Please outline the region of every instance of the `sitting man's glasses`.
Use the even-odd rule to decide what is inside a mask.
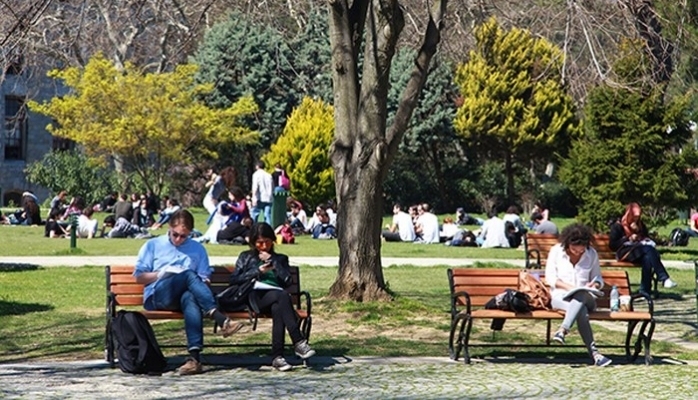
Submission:
[[[189,235],[189,233],[184,234],[176,232],[172,230],[169,231],[169,232],[172,238],[176,240],[181,239],[186,239]]]

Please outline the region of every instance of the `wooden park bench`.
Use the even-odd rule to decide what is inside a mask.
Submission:
[[[449,341],[450,359],[457,360],[463,350],[465,364],[471,362],[470,347],[476,346],[491,347],[536,347],[549,346],[551,342],[551,320],[563,320],[565,311],[551,310],[536,310],[525,313],[518,313],[509,311],[485,309],[484,305],[493,297],[508,288],[517,290],[520,269],[496,269],[462,268],[447,270],[451,295],[451,325]],[[652,299],[641,294],[632,294],[631,307],[633,307],[636,299],[644,299],[647,303],[647,310],[642,310],[609,312],[609,292],[612,285],[616,285],[621,295],[630,295],[631,291],[627,271],[617,270],[602,270],[602,277],[605,283],[604,290],[605,296],[597,300],[598,310],[590,314],[590,319],[597,321],[611,321],[628,322],[627,331],[624,345],[626,358],[633,363],[644,346],[645,352],[645,362],[648,366],[651,362],[650,345],[655,326],[653,303]],[[470,339],[473,322],[480,319],[490,320],[495,318],[508,319],[542,320],[547,322],[546,340],[545,344],[499,344],[491,343],[471,344]],[[639,323],[636,341],[632,343],[633,335]],[[544,279],[544,272],[540,271],[541,279]]]
[[[545,268],[549,251],[558,241],[558,235],[528,233],[524,237],[525,261],[525,267],[531,269]],[[630,268],[641,268],[641,265],[629,262],[616,260],[616,253],[609,247],[610,240],[608,235],[599,234],[594,236],[592,245],[595,249],[599,257],[600,267]],[[658,293],[656,276],[653,276],[653,294]]]
[[[149,311],[143,309],[143,285],[137,283],[133,273],[134,265],[124,265],[122,266],[109,266],[105,267],[106,277],[106,332],[105,337],[106,359],[114,367],[115,342],[111,332],[111,322],[120,308],[139,312],[150,320],[164,320],[183,319],[183,313],[172,311]],[[292,283],[286,290],[291,294],[293,304],[300,320],[300,329],[305,338],[309,339],[312,325],[311,308],[311,298],[309,293],[300,290],[299,268],[295,266],[290,266]],[[235,267],[231,266],[214,266],[210,285],[212,292],[216,294],[224,290],[229,284],[229,278]],[[249,310],[227,312],[228,317],[235,319],[248,319],[252,324],[252,331],[256,330],[258,318],[271,318],[270,314],[257,314]],[[268,343],[251,346],[270,346]]]

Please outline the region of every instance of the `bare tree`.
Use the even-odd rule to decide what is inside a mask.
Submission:
[[[405,14],[398,0],[329,0],[335,116],[335,137],[330,151],[335,174],[338,203],[339,272],[336,280],[330,289],[330,296],[361,301],[384,299],[389,297],[385,290],[380,254],[381,242],[380,236],[382,217],[382,183],[398,148],[427,77],[428,68],[440,40],[447,0],[435,0],[429,11],[421,46],[414,61],[415,65],[411,77],[403,94],[392,126],[386,128],[386,109],[390,67],[400,35],[403,29]],[[363,50],[363,70],[359,74],[360,56]]]

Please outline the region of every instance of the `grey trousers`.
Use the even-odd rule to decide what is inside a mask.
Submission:
[[[580,335],[588,350],[591,356],[598,351],[595,344],[593,334],[589,320],[589,312],[596,310],[596,299],[590,294],[586,292],[577,292],[569,302],[562,299],[564,293],[552,298],[551,303],[552,308],[556,309],[565,310],[565,315],[561,327],[567,331],[569,331],[576,320]]]

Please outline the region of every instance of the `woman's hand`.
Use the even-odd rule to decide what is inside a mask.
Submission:
[[[600,286],[597,281],[593,281],[586,284],[586,287],[594,288],[595,289],[599,289],[599,285]]]
[[[268,272],[273,269],[274,269],[274,265],[270,262],[267,262],[259,267],[259,270],[260,274],[264,274]]]

